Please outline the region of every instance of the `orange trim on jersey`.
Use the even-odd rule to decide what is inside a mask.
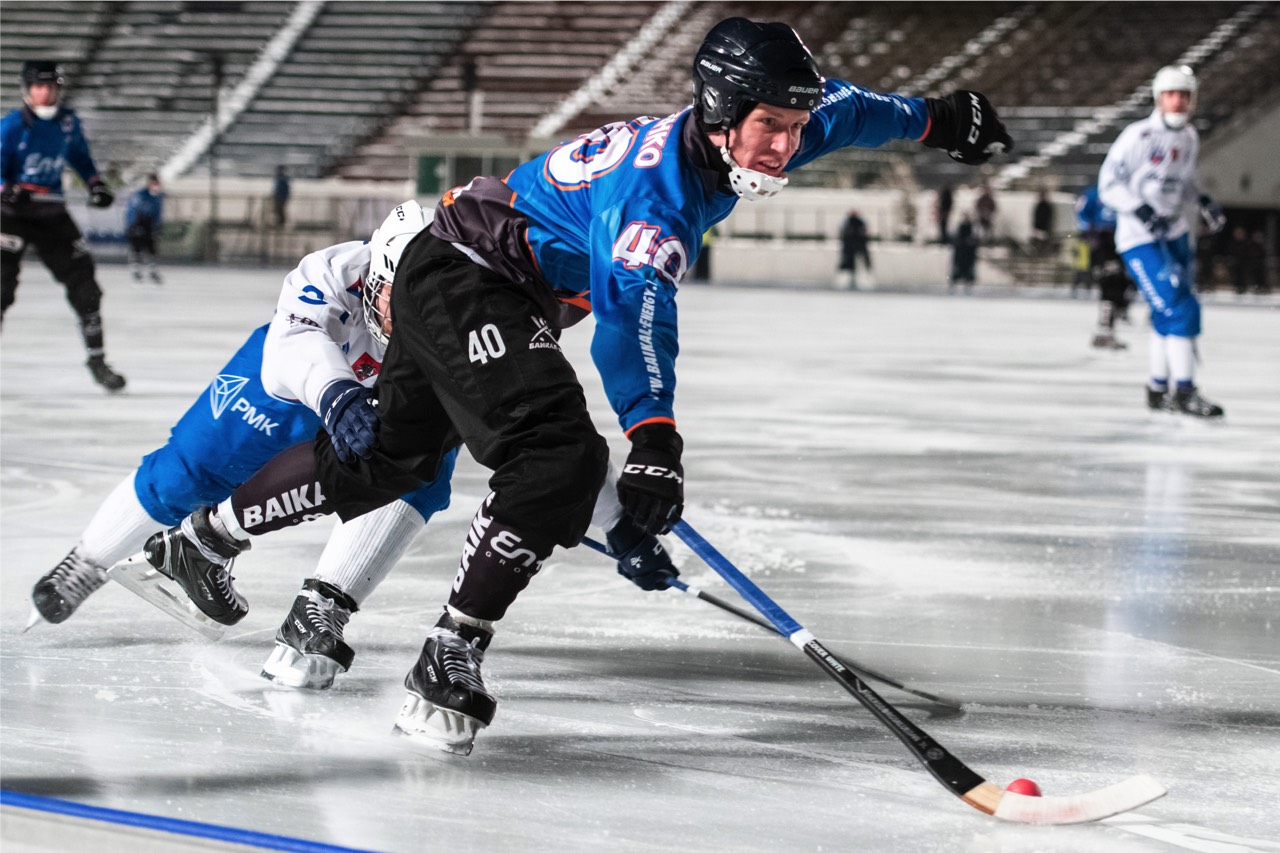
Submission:
[[[632,432],[642,426],[654,424],[668,424],[675,428],[676,424],[674,418],[662,417],[656,417],[647,419],[636,424],[626,430],[624,434],[629,438]]]
[[[927,137],[931,129],[932,121],[931,117],[926,112],[926,127],[924,131],[921,136],[916,138],[914,141],[922,141],[926,137]]]
[[[590,291],[584,291],[572,297],[559,297],[559,302],[574,306],[588,313],[592,313],[592,304],[588,295]]]

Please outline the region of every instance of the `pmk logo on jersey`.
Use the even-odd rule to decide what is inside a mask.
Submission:
[[[613,245],[612,259],[621,262],[627,269],[632,270],[645,266],[651,266],[672,283],[679,283],[687,271],[688,253],[682,242],[675,236],[659,239],[661,233],[659,228],[642,221],[629,222]]]
[[[351,366],[357,380],[362,382],[378,373],[380,369],[380,363],[366,352],[353,362]]]
[[[272,436],[272,429],[280,424],[269,419],[266,413],[259,413],[240,393],[249,380],[245,377],[224,374],[216,377],[210,388],[210,404],[214,418],[219,419],[229,406],[231,412],[240,412],[242,420],[254,429]]]
[[[544,318],[537,316],[530,316],[536,328],[530,340],[529,349],[552,349],[560,352],[560,347],[556,338],[555,333],[548,322]]]
[[[214,419],[220,418],[230,402],[237,396],[249,379],[245,377],[225,374],[217,376],[210,386],[210,403]]]

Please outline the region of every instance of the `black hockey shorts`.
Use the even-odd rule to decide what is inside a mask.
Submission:
[[[472,262],[451,245],[424,231],[408,245],[397,270],[392,295],[393,333],[375,386],[380,422],[379,443],[371,458],[348,466],[338,461],[326,435],[317,435],[316,450],[321,483],[341,518],[349,519],[391,501],[435,476],[443,454],[462,441],[476,460],[493,471],[489,484],[495,495],[488,513],[540,545],[574,547],[585,533],[607,468],[608,446],[591,421],[582,389],[533,295],[507,279]]]
[[[1121,307],[1128,302],[1127,296],[1128,282],[1121,260],[1116,252],[1113,233],[1105,232],[1100,234],[1091,252],[1090,257],[1094,279],[1099,283],[1099,299]]]
[[[82,235],[64,205],[50,202],[29,201],[16,211],[6,206],[0,219],[0,250],[0,302],[5,310],[13,303],[18,283],[21,260],[28,247],[34,247],[56,280],[65,286],[69,303],[80,318],[100,310],[102,293],[96,281],[93,261]]]

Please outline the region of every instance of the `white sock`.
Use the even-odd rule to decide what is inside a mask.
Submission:
[[[1195,359],[1193,338],[1169,335],[1165,339],[1166,349],[1170,372],[1170,378],[1177,383],[1187,383],[1194,384]]]
[[[385,579],[426,521],[418,511],[402,499],[347,522],[336,525],[319,560],[314,577],[339,587],[359,605]]]
[[[1154,329],[1150,331],[1148,352],[1149,360],[1149,376],[1152,383],[1163,383],[1167,384],[1169,375],[1169,363],[1166,345],[1166,338],[1158,333]]]
[[[149,536],[164,529],[166,525],[152,518],[138,500],[134,484],[136,472],[131,472],[115,488],[99,508],[83,532],[77,548],[86,560],[104,568],[108,568],[140,551]]]

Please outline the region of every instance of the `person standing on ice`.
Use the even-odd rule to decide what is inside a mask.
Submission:
[[[494,475],[464,544],[451,596],[405,681],[408,694],[395,722],[397,730],[447,752],[468,754],[478,730],[492,722],[498,702],[483,682],[480,666],[497,624],[556,546],[575,547],[584,535],[606,476],[608,447],[589,417],[583,389],[557,342],[560,331],[595,312],[592,352],[608,400],[631,447],[616,485],[617,498],[638,535],[665,533],[681,516],[684,500],[683,445],[674,414],[677,288],[700,251],[702,235],[729,215],[739,201],[771,199],[786,186],[788,172],[846,146],[874,147],[892,139],[914,139],[973,165],[1014,144],[985,96],[964,90],[939,99],[884,95],[822,76],[811,53],[789,25],[729,18],[710,30],[692,61],[694,104],[666,118],[643,117],[606,125],[519,166],[505,178],[479,177],[444,194],[432,225],[408,245],[396,269],[392,305],[396,328],[374,390],[377,423],[370,449],[348,463],[323,439],[287,450],[217,507],[201,509],[144,547],[146,561],[175,579],[200,608],[222,620],[243,616],[243,601],[230,594],[229,565],[252,536],[291,525],[305,514],[264,520],[259,509],[287,489],[318,486],[326,501],[306,513],[334,512],[349,520],[394,499],[406,487],[434,476],[444,454],[462,442]],[[357,394],[349,404],[374,411],[373,403]],[[629,543],[610,534],[611,550],[622,552]]]
[[[101,307],[102,291],[96,279],[95,265],[81,232],[67,210],[63,193],[63,170],[69,166],[86,182],[91,207],[107,208],[115,197],[99,174],[78,117],[72,109],[61,105],[65,84],[62,68],[53,60],[28,60],[22,64],[20,79],[24,105],[6,114],[0,125],[0,319],[15,301],[22,259],[28,248],[33,247],[54,278],[66,288],[66,297],[76,315],[88,358],[86,363],[93,380],[112,393],[125,388],[126,380],[106,363]]]
[[[1194,291],[1192,271],[1194,260],[1183,208],[1198,203],[1203,220],[1214,234],[1226,224],[1221,207],[1199,188],[1196,175],[1199,140],[1197,132],[1189,122],[1199,81],[1188,66],[1165,66],[1156,73],[1152,86],[1155,108],[1149,116],[1126,127],[1112,145],[1099,173],[1099,200],[1117,212],[1115,247],[1150,309],[1149,374],[1145,398],[1150,409],[1175,411],[1198,417],[1215,418],[1224,416],[1223,407],[1202,397],[1195,383],[1196,346],[1201,330],[1201,306]]]
[[[195,507],[222,500],[279,452],[330,427],[336,452],[355,458],[374,414],[362,408],[345,417],[331,417],[335,400],[352,399],[373,384],[385,355],[391,329],[389,307],[392,272],[408,242],[429,224],[432,214],[411,200],[396,207],[368,241],[344,242],[307,255],[285,278],[273,321],[255,330],[173,428],[169,440],[124,478],[97,510],[74,548],[32,587],[33,622],[64,623],[108,578],[107,569],[137,552],[154,533],[182,520]],[[446,454],[434,479],[409,490],[392,503],[335,527],[313,576],[305,580],[276,635],[276,645],[263,668],[263,676],[287,686],[324,690],[353,663],[354,651],[344,641],[345,625],[392,568],[433,514],[448,506],[456,449]],[[643,588],[658,589],[660,578],[679,574],[654,536],[640,537],[621,573]],[[603,498],[596,521],[603,530],[617,532],[622,510]],[[139,577],[130,588],[154,602],[165,601],[165,591],[152,588],[153,578]],[[302,511],[315,495],[300,490],[281,502]],[[202,626],[179,609],[173,614],[197,628]]]

